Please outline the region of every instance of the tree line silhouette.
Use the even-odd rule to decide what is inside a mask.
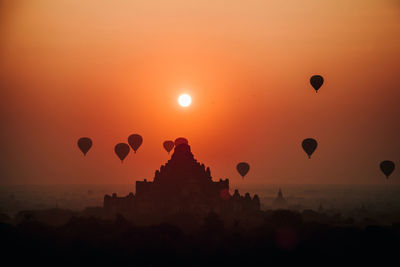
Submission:
[[[346,220],[311,211],[297,212],[285,210],[259,212],[254,221],[241,218],[225,220],[215,213],[211,212],[201,221],[193,219],[195,227],[178,226],[172,222],[150,225],[140,225],[126,219],[119,214],[112,220],[83,216],[73,216],[66,223],[56,226],[37,221],[34,216],[26,217],[16,224],[0,223],[0,242],[3,262],[10,259],[13,264],[51,263],[52,265],[69,264],[109,265],[130,264],[136,266],[191,266],[240,265],[244,266],[255,265],[269,265],[273,263],[309,264],[313,262],[323,264],[336,262],[341,264],[349,262],[349,258],[356,259],[358,263],[373,260],[396,260],[398,249],[397,245],[400,240],[400,223],[384,226],[371,225],[363,227],[356,226]],[[182,222],[184,217],[190,221],[187,225],[193,226],[191,219],[184,214],[177,221]],[[312,215],[314,219],[307,219]]]

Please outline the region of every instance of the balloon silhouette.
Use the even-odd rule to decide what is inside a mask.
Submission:
[[[324,78],[322,76],[318,75],[315,75],[310,78],[310,82],[312,86],[316,91],[317,93],[318,91],[318,89],[322,86],[324,82]]]
[[[387,179],[388,179],[391,174],[394,170],[395,169],[395,165],[394,162],[387,160],[380,162],[380,168],[382,172],[383,172]]]
[[[188,145],[188,141],[187,139],[183,137],[178,137],[180,138],[175,139],[174,143],[176,148],[178,146],[180,146],[178,145],[184,144]]]
[[[168,152],[168,155],[172,149],[173,149],[175,145],[174,141],[168,140],[166,141],[164,141],[163,144],[164,149]]]
[[[303,150],[307,153],[308,157],[311,158],[311,156],[316,149],[318,145],[317,141],[315,139],[311,138],[307,138],[302,141],[302,146]]]
[[[130,149],[129,145],[125,143],[119,143],[115,146],[114,150],[117,155],[121,161],[121,164],[123,161],[129,153]]]
[[[138,134],[133,134],[128,137],[128,142],[131,147],[134,151],[135,154],[136,152],[141,145],[143,141],[143,137]]]
[[[92,146],[92,140],[90,138],[86,137],[83,137],[79,139],[77,143],[79,148],[86,157],[86,154],[90,149]]]
[[[248,172],[250,168],[249,164],[245,162],[242,162],[238,163],[236,167],[238,172],[242,177],[243,179],[244,177]]]

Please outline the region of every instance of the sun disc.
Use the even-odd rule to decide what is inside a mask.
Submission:
[[[191,105],[192,100],[190,95],[187,94],[183,94],[179,96],[178,101],[179,105],[183,107],[187,107]]]

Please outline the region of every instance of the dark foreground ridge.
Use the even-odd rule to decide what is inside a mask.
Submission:
[[[301,213],[286,210],[262,211],[257,218],[244,217],[240,220],[230,221],[223,220],[218,214],[210,212],[198,226],[189,230],[172,222],[150,225],[141,225],[117,215],[113,220],[105,220],[77,213],[64,224],[55,226],[40,221],[31,213],[16,224],[0,223],[2,262],[12,262],[14,267],[19,263],[49,263],[56,267],[60,264],[79,266],[84,264],[88,266],[101,265],[118,266],[123,263],[132,266],[238,266],[265,266],[273,264],[283,264],[316,263],[320,266],[325,263],[335,263],[346,266],[349,261],[360,263],[374,259],[382,261],[396,260],[400,235],[400,223],[389,226],[373,226],[361,227],[345,221],[316,212]],[[192,218],[182,215],[180,219],[192,220]],[[61,215],[63,211],[52,211]]]

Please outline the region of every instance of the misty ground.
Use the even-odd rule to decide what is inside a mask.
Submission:
[[[242,194],[247,192],[260,195],[261,208],[265,210],[274,208],[272,204],[280,187],[288,204],[288,208],[297,211],[302,211],[308,209],[318,211],[322,208],[325,213],[332,215],[338,214],[360,220],[367,218],[372,219],[381,224],[388,224],[398,220],[398,213],[400,217],[400,186],[389,184],[379,185],[269,185],[231,186],[233,190],[238,187]],[[0,186],[0,213],[13,217],[19,212],[26,210],[38,210],[58,208],[76,211],[81,211],[88,207],[102,206],[104,194],[116,193],[120,196],[125,196],[130,192],[136,192],[133,185],[67,185],[23,186]]]

